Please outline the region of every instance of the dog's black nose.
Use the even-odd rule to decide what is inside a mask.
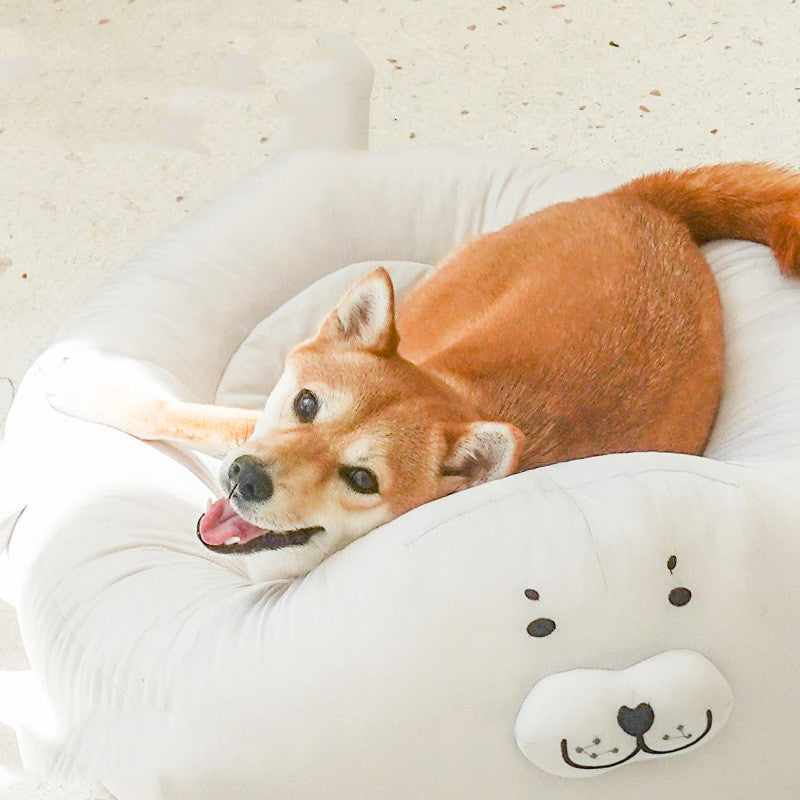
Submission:
[[[228,477],[232,485],[236,486],[235,492],[244,500],[250,502],[262,502],[268,500],[273,492],[273,485],[263,463],[251,456],[240,456],[233,461],[228,472]]]
[[[618,712],[618,723],[625,732],[634,737],[642,735],[648,731],[654,722],[654,713],[652,707],[646,703],[642,703],[633,709],[623,705]]]

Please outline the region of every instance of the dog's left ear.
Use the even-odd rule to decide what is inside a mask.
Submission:
[[[441,472],[443,481],[447,483],[449,491],[456,491],[510,475],[515,471],[521,454],[524,436],[520,430],[512,424],[496,422],[473,422],[446,434],[448,451],[443,463]]]
[[[334,310],[322,323],[318,335],[358,349],[364,349],[379,355],[389,356],[396,353],[399,340],[395,324],[393,284],[387,271],[382,267],[377,269],[351,287],[339,302]]]

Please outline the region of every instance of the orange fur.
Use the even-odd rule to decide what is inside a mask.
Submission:
[[[139,408],[134,426],[109,413],[102,419],[142,437],[142,418],[152,427],[145,437],[241,446],[241,435],[253,435],[227,459],[243,453],[256,456],[270,469],[276,489],[268,503],[236,506],[258,528],[281,530],[309,524],[326,530],[328,552],[404,511],[440,496],[514,471],[605,453],[650,450],[702,453],[716,414],[722,386],[723,352],[722,313],[716,283],[697,244],[728,236],[769,244],[785,274],[800,273],[800,174],[762,164],[731,164],[645,176],[603,195],[555,205],[467,243],[413,290],[395,314],[391,280],[381,269],[354,286],[322,324],[316,337],[297,346],[287,357],[287,370],[268,401],[263,419],[255,425],[253,413],[184,404]],[[356,462],[377,474],[380,495],[356,495],[342,483],[341,466]],[[295,416],[292,401],[305,386],[318,394],[324,414],[310,425]]]
[[[342,463],[344,445],[355,432],[380,444],[382,494],[392,515],[481,480],[490,470],[491,453],[452,467],[453,454],[470,452],[463,438],[471,423],[499,421],[513,434],[515,452],[505,473],[605,453],[651,450],[702,453],[720,400],[723,363],[722,313],[716,283],[697,243],[722,236],[743,237],[773,245],[785,271],[797,271],[799,176],[786,170],[747,164],[703,168],[683,173],[668,172],[642,178],[604,195],[555,205],[466,244],[411,293],[395,314],[389,276],[379,271],[355,286],[323,324],[317,337],[289,354],[300,387],[319,381],[326,386],[347,387],[354,397],[352,406],[330,431],[319,425],[301,427],[304,440],[326,440],[331,465]],[[357,324],[368,322],[370,302],[352,311],[352,296],[384,281],[386,314],[362,335]],[[275,448],[287,433],[277,427],[249,441],[247,449],[273,465]],[[295,447],[293,461],[315,460],[306,446]],[[332,465],[317,475],[317,480],[336,482]]]
[[[773,246],[784,273],[800,271],[800,175],[759,164],[732,164],[645,176],[606,195],[553,206],[473,242],[455,254],[404,303],[398,317],[402,355],[460,389],[485,417],[514,423],[526,436],[519,469],[602,453],[638,450],[661,450],[701,453],[710,432],[721,390],[723,347],[720,304],[713,276],[696,243],[723,237],[746,238]]]

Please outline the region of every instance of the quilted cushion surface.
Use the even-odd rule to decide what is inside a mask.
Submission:
[[[53,712],[49,725],[19,729],[25,765],[42,773],[100,776],[121,800],[212,798],[424,798],[428,800],[627,798],[714,798],[790,797],[800,777],[793,745],[800,736],[800,713],[792,691],[800,649],[793,632],[800,623],[800,502],[800,287],[782,277],[766,247],[722,241],[705,247],[722,292],[727,340],[726,393],[706,458],[648,453],[598,457],[518,474],[419,508],[362,538],[298,581],[269,583],[260,577],[260,556],[215,556],[196,541],[194,522],[216,487],[214,458],[142,441],[58,414],[47,406],[41,389],[48,370],[69,354],[169,397],[257,406],[271,389],[287,348],[309,332],[350,281],[376,263],[386,263],[403,290],[462,242],[552,203],[602,191],[620,182],[612,175],[481,153],[418,151],[392,154],[299,153],[274,159],[178,228],[164,235],[112,279],[75,314],[23,382],[8,421],[6,450],[24,481],[24,509],[11,534],[4,560],[31,663]],[[579,669],[623,671],[656,655],[681,649],[702,654],[732,689],[733,707],[726,725],[694,752],[631,763],[587,781],[564,780],[531,763],[516,744],[514,726],[520,706],[540,679]]]

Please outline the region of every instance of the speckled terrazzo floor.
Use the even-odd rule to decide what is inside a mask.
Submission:
[[[795,0],[679,0],[645,3],[634,0],[493,0],[227,0],[164,0],[154,3],[143,0],[11,0],[0,4],[0,344],[0,402],[1,426],[15,384],[70,310],[110,272],[161,231],[201,206],[230,181],[269,157],[282,108],[278,89],[291,84],[317,52],[317,33],[324,29],[337,29],[361,44],[377,67],[370,142],[375,149],[440,145],[533,151],[546,159],[603,166],[624,174],[724,160],[764,160],[800,165],[800,4]],[[98,786],[23,782],[0,772],[0,797],[9,800],[87,800],[109,796]],[[0,603],[0,669],[20,669],[26,664],[12,609]],[[15,763],[14,735],[0,725],[0,763]]]

